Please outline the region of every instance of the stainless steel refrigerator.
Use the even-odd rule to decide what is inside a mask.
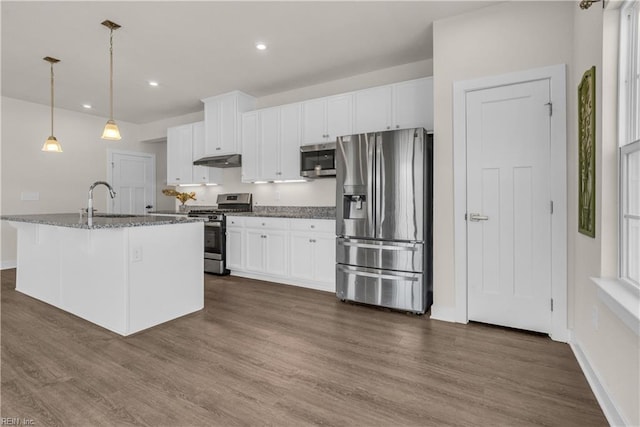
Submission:
[[[433,135],[421,128],[417,128],[338,137],[336,152],[336,208],[337,212],[336,231],[336,295],[341,299],[423,314],[432,305],[432,275]]]

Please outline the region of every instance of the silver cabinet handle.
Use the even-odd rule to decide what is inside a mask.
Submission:
[[[387,126],[386,128],[388,131],[391,127],[392,126]]]
[[[216,147],[216,150],[221,150],[221,147]]]
[[[397,130],[399,128],[401,127],[398,125],[396,125]]]
[[[311,225],[310,228],[315,228],[315,225]]]
[[[474,222],[485,221],[489,219],[489,217],[478,213],[470,213],[469,216],[469,220]]]

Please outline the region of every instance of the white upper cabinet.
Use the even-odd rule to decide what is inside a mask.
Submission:
[[[290,104],[282,106],[270,108],[244,113],[242,119],[242,140],[243,149],[242,182],[268,181],[300,179],[299,170],[299,152],[300,130],[301,104]]]
[[[259,180],[259,154],[258,150],[259,144],[258,133],[259,111],[253,111],[242,114],[242,163],[241,182],[253,182]]]
[[[392,115],[392,87],[388,85],[358,91],[355,93],[354,122],[355,126],[354,133],[357,134],[387,130],[391,129]]]
[[[194,166],[193,161],[205,156],[204,151],[205,136],[204,135],[204,122],[198,122],[189,124],[168,128],[167,135],[167,185],[196,184],[221,184],[223,176],[222,169],[199,166]]]
[[[232,154],[237,154],[241,152],[241,113],[254,109],[256,99],[239,91],[236,91],[225,94],[203,99],[205,114],[205,156],[212,156]]]
[[[280,134],[279,157],[280,166],[279,169],[279,179],[285,180],[300,179],[300,152],[302,103],[296,103],[280,106]]]
[[[191,125],[186,125],[168,128],[167,133],[167,185],[173,185],[188,184],[192,182],[193,178],[193,167],[192,152],[193,154],[192,140],[193,130]]]
[[[354,123],[355,133],[360,133],[419,127],[423,127],[429,130],[433,130],[433,81],[431,77],[371,88],[355,92]]]
[[[348,93],[329,97],[310,100],[302,103],[302,143],[299,145],[307,145],[335,141],[338,136],[353,134],[353,93]]]
[[[222,184],[223,180],[223,169],[204,166],[197,166],[193,165],[193,183],[206,184]],[[192,124],[193,134],[192,144],[193,152],[192,161],[198,160],[205,156],[205,125],[203,121]]]
[[[264,109],[260,111],[259,120],[259,163],[260,179],[269,181],[274,180],[279,180],[280,170],[280,163],[279,159],[280,155],[279,143],[280,129],[280,107]]]
[[[332,96],[327,98],[327,139],[330,141],[336,141],[338,136],[349,135],[353,134],[353,96],[352,92],[347,94]]]
[[[393,84],[393,127],[396,129],[422,127],[428,130],[433,130],[433,78],[424,78]]]

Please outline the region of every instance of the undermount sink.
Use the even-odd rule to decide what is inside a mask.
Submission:
[[[143,215],[125,214],[118,214],[98,213],[94,213],[93,216],[94,218],[98,217],[103,218],[130,218],[142,216]]]

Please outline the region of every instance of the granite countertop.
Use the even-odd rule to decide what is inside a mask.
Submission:
[[[307,207],[285,206],[254,206],[253,211],[251,212],[236,212],[228,214],[230,216],[241,216],[264,217],[294,218],[305,219],[322,219],[335,220],[336,216],[336,208],[332,206],[330,207]]]
[[[201,219],[195,218],[145,215],[126,215],[100,216],[110,214],[96,214],[89,223],[87,215],[81,216],[77,213],[61,213],[59,214],[43,214],[21,215],[1,215],[0,219],[10,221],[40,224],[65,227],[85,229],[95,229],[118,228],[163,225],[185,223],[202,221]]]
[[[154,211],[148,211],[147,214],[150,215],[174,215],[179,216],[177,215],[186,216],[188,213],[188,211],[165,210],[156,210]]]

